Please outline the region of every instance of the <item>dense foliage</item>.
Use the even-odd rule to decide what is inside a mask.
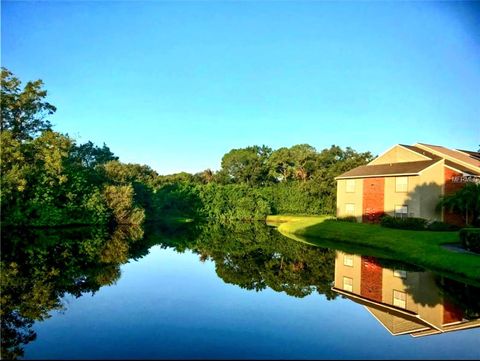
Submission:
[[[381,217],[380,225],[383,227],[400,229],[411,230],[420,230],[437,231],[446,232],[457,231],[460,227],[439,221],[430,222],[426,219],[415,217],[409,217],[401,218],[385,215]]]
[[[89,142],[79,145],[70,136],[53,131],[49,118],[57,109],[45,100],[47,95],[40,80],[29,82],[22,88],[20,81],[8,69],[2,68],[1,159],[1,220],[3,225],[51,226],[81,224],[139,224],[146,220],[156,220],[169,217],[214,218],[221,221],[264,219],[267,214],[335,214],[336,184],[334,177],[354,167],[365,164],[373,158],[370,152],[358,153],[352,149],[335,146],[318,151],[307,143],[275,150],[263,145],[230,150],[223,156],[220,170],[216,172],[208,169],[196,174],[181,173],[161,176],[146,165],[121,163],[105,144],[101,147]]]
[[[193,217],[215,218],[221,221],[265,219],[267,214],[335,214],[336,200],[336,176],[354,167],[365,164],[373,158],[370,153],[358,153],[350,148],[343,150],[336,145],[318,152],[313,147],[304,144],[272,151],[269,147],[253,146],[228,152],[222,159],[222,168],[216,172],[208,170],[189,176],[182,174],[169,177],[162,177],[155,195],[160,215],[170,210],[177,214]]]
[[[443,196],[436,208],[440,209],[443,207],[461,214],[463,219],[467,225],[480,226],[480,183],[467,183],[466,185],[456,192],[450,195]]]
[[[427,220],[422,218],[410,217],[401,218],[393,217],[385,215],[381,218],[380,225],[383,227],[400,229],[415,230],[426,230]]]
[[[427,230],[434,231],[444,231],[448,232],[451,231],[455,231],[459,230],[460,227],[447,223],[439,221],[434,221],[427,224]]]
[[[459,231],[459,233],[461,242],[464,248],[477,253],[480,253],[480,228],[465,228]]]
[[[53,131],[47,117],[55,112],[56,108],[46,101],[47,92],[41,88],[43,84],[40,80],[27,83],[22,89],[21,82],[6,69],[2,67],[1,78],[1,189],[1,217],[2,225],[53,226],[69,224],[96,224],[117,223],[140,224],[143,220],[145,211],[137,206],[137,201],[134,197],[134,185],[131,179],[125,184],[118,181],[130,169],[129,165],[121,165],[116,168],[111,164],[118,164],[117,159],[106,145],[99,147],[90,142],[78,144],[69,136]]]

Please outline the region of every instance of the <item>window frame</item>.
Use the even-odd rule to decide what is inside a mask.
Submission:
[[[394,289],[392,293],[392,302],[395,307],[406,309],[407,301],[407,293],[402,291],[396,290]],[[404,300],[400,299],[402,298],[396,297],[396,293],[399,295],[403,296]]]
[[[400,269],[394,269],[393,271],[393,275],[396,277],[404,279],[408,278],[407,277],[407,271]]]
[[[395,177],[395,192],[398,193],[406,193],[408,192],[409,178],[408,176],[404,176],[400,177]],[[406,180],[405,184],[405,189],[399,189],[398,179],[399,181],[400,179],[404,179]],[[403,187],[403,184],[401,184],[402,185]]]
[[[402,205],[395,205],[394,208],[394,216],[395,218],[399,218],[403,219],[404,218],[408,218],[408,205],[404,204]],[[406,212],[400,212],[402,213],[397,212],[397,207],[404,208],[405,208]],[[402,216],[399,216],[400,215]]]
[[[353,267],[354,259],[353,260],[353,255],[347,255],[345,254],[343,258],[343,265],[349,267]]]
[[[353,278],[349,277],[343,276],[343,290],[344,290],[348,292],[353,292]],[[347,280],[351,283],[349,284],[347,283],[346,285],[345,281]],[[344,287],[347,286],[349,287]]]
[[[346,181],[345,190],[346,188],[346,193],[355,193],[356,185],[356,180],[354,179],[347,179]],[[349,185],[353,184],[353,186],[349,187]],[[351,189],[352,188],[354,189]]]
[[[355,207],[355,203],[345,203],[345,215],[348,216],[355,216],[355,211],[356,211]],[[347,211],[347,206],[349,206],[349,205],[353,206],[353,211],[351,213]]]

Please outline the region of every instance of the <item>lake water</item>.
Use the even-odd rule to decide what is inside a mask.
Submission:
[[[2,357],[32,359],[183,359],[187,358],[284,359],[476,359],[480,358],[480,290],[470,285],[449,279],[407,264],[313,246],[289,239],[263,224],[239,224],[227,226],[186,224],[117,230],[113,233],[97,229],[21,233],[12,232],[2,240]]]

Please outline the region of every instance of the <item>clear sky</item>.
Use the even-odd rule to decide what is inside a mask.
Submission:
[[[56,130],[67,133],[82,142],[90,140],[100,145],[104,142],[125,162],[146,163],[163,175],[180,171],[196,172],[207,168],[218,169],[222,155],[233,148],[264,144],[276,148],[307,142],[319,150],[334,144],[379,154],[394,144],[419,142],[476,150],[480,143],[480,2],[392,2],[186,1],[61,2],[1,1],[1,63],[23,80],[43,79],[49,94],[49,101],[59,109],[52,119]]]

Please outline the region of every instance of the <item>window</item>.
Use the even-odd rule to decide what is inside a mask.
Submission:
[[[350,179],[346,180],[346,192],[351,193],[355,192],[355,179]]]
[[[395,205],[395,209],[394,216],[398,218],[404,218],[408,217],[408,206],[406,205]]]
[[[349,292],[353,292],[353,282],[352,278],[347,277],[343,277],[343,288],[344,290]]]
[[[347,266],[353,267],[353,256],[351,255],[344,255],[344,259],[343,263],[346,267]]]
[[[407,192],[408,188],[408,177],[396,177],[395,180],[396,182],[395,187],[395,191],[398,192]]]
[[[347,215],[351,215],[351,216],[355,215],[355,205],[352,203],[348,203],[346,204],[345,205],[345,214]]]
[[[406,293],[401,291],[393,290],[393,305],[398,307],[405,308],[406,308]]]
[[[395,277],[404,278],[406,278],[407,272],[404,270],[399,270],[395,269],[393,273]]]

